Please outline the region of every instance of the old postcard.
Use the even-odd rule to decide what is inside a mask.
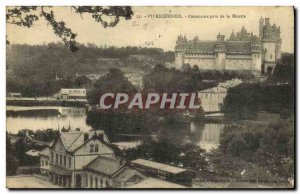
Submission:
[[[294,7],[145,7],[123,6],[7,6],[6,12],[6,187],[10,189],[40,188],[53,189],[210,189],[295,189],[295,106]]]

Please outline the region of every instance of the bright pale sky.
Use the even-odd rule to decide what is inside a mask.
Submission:
[[[233,29],[236,33],[244,26],[248,31],[258,35],[259,20],[261,16],[264,18],[270,18],[271,26],[275,22],[277,26],[281,26],[282,51],[287,52],[294,52],[294,15],[292,7],[133,7],[134,15],[132,19],[127,21],[123,20],[114,28],[103,28],[101,24],[97,23],[88,15],[83,15],[83,19],[78,15],[69,7],[55,7],[54,9],[57,19],[65,21],[68,27],[78,34],[77,41],[81,43],[95,43],[96,45],[127,46],[158,47],[167,50],[174,50],[176,39],[179,34],[186,35],[189,40],[197,35],[200,40],[215,40],[218,33],[224,34],[227,40]],[[59,38],[54,35],[50,26],[41,18],[33,28],[25,28],[7,24],[7,30],[8,40],[12,43],[40,44],[59,41]],[[173,14],[173,16],[180,14],[182,18],[153,18],[157,14]],[[232,18],[232,14],[243,15],[247,18]],[[204,16],[218,16],[219,18],[198,18]],[[197,18],[189,18],[190,15],[199,17]],[[220,18],[221,14],[225,18]]]

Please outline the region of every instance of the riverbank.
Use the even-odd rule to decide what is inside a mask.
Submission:
[[[46,99],[39,99],[31,98],[28,98],[24,99],[6,99],[6,106],[52,106],[71,107],[85,107],[88,102],[85,100],[70,100],[64,101],[66,100]]]

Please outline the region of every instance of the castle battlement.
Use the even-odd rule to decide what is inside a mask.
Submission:
[[[177,68],[179,68],[184,64],[189,64],[192,66],[197,65],[200,70],[237,71],[249,71],[254,74],[259,75],[261,74],[272,73],[277,59],[281,58],[281,48],[280,27],[275,24],[271,25],[269,18],[261,18],[259,21],[259,35],[254,35],[253,32],[248,32],[244,26],[236,34],[233,30],[228,39],[225,39],[225,35],[218,33],[215,40],[200,40],[198,36],[196,36],[189,41],[185,35],[179,35],[176,42],[175,51],[175,63]]]

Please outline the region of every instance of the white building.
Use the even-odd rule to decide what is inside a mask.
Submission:
[[[41,166],[41,171],[46,172],[49,176],[49,181],[55,184],[65,187],[78,188],[82,188],[82,175],[83,167],[85,166],[95,159],[100,155],[106,155],[104,156],[114,157],[114,152],[107,137],[103,131],[99,130],[91,130],[88,134],[80,131],[74,131],[72,130],[67,132],[61,132],[60,135],[53,143],[50,147],[49,165],[45,165]],[[41,160],[45,160],[45,157],[41,157]]]
[[[200,101],[201,105],[201,106],[206,113],[213,112],[219,112],[226,96],[229,88],[234,87],[242,83],[242,81],[238,79],[233,79],[222,83],[219,83],[217,87],[210,88],[202,91],[198,92],[198,97]]]
[[[67,188],[108,188],[113,187],[120,188],[135,184],[145,179],[146,177],[138,171],[126,166],[125,160],[115,157],[114,151],[109,140],[104,131],[100,130],[91,130],[87,133],[75,130],[68,130],[70,131],[61,132],[58,138],[54,140],[48,148],[46,148],[40,152],[40,164],[41,174],[47,176],[49,181],[56,185]]]
[[[84,89],[68,88],[62,88],[59,93],[58,98],[58,99],[65,100],[86,100],[86,89],[82,88]]]

